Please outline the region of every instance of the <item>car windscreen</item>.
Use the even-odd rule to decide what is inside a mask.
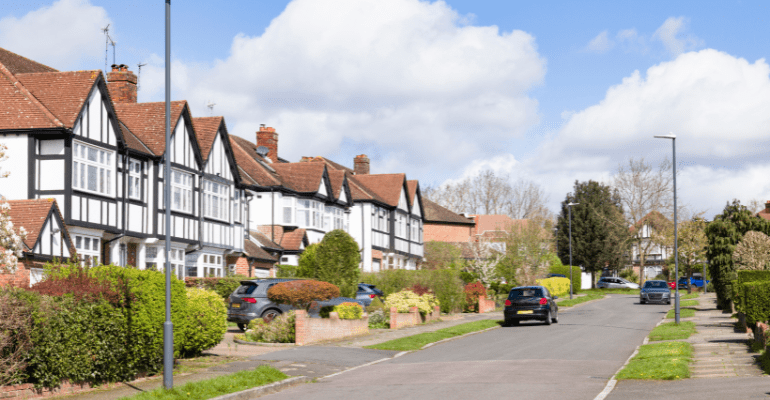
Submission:
[[[258,285],[254,283],[245,283],[247,284],[243,284],[237,289],[236,290],[235,294],[242,295],[249,295],[253,293],[257,289]]]
[[[543,295],[541,289],[529,288],[524,288],[520,289],[514,289],[510,291],[509,297],[513,298],[514,297],[542,297]]]
[[[664,289],[668,288],[668,286],[665,282],[659,281],[654,281],[656,282],[650,281],[646,281],[644,287],[647,288],[657,288]]]

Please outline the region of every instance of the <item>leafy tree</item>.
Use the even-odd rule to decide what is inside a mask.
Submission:
[[[595,282],[595,273],[601,271],[605,267],[617,269],[624,265],[629,251],[629,231],[623,217],[623,210],[619,194],[608,186],[589,179],[588,183],[575,181],[574,192],[568,194],[563,202],[557,222],[557,231],[558,255],[562,262],[569,265],[569,218],[568,203],[580,203],[572,208],[572,245],[573,265],[582,265],[584,269],[592,274],[592,282]]]
[[[706,235],[708,239],[708,244],[706,255],[709,261],[709,270],[717,297],[717,307],[724,310],[730,310],[732,296],[731,291],[730,281],[735,279],[735,265],[733,259],[733,254],[737,245],[741,240],[746,232],[753,230],[768,233],[770,227],[764,219],[757,217],[736,199],[731,203],[727,203],[721,215],[715,216],[714,220],[706,226]]]
[[[743,238],[737,245],[733,254],[733,260],[737,269],[754,270],[766,270],[770,265],[770,237],[760,232],[754,231],[750,231],[745,234]]]
[[[497,264],[497,273],[508,282],[517,282],[522,285],[535,284],[535,280],[542,277],[548,264],[547,259],[552,247],[552,221],[545,219],[534,218],[529,220],[519,221],[511,225],[505,233],[506,256]]]
[[[429,241],[424,243],[424,251],[425,261],[422,265],[422,269],[435,269],[459,266],[462,262],[462,252],[460,248],[454,244],[437,241]]]
[[[341,295],[345,297],[355,297],[360,274],[359,265],[360,261],[359,246],[351,236],[342,230],[337,229],[329,232],[326,234],[316,250],[317,273],[317,279],[334,284],[340,288]]]
[[[706,250],[708,242],[705,231],[707,224],[703,218],[697,216],[692,219],[680,223],[677,231],[678,241],[678,251],[680,271],[683,271],[688,277],[692,277],[693,273],[702,271],[702,264],[706,259]]]
[[[296,270],[296,277],[311,278],[318,279],[318,265],[316,256],[319,243],[315,243],[306,247],[304,251],[300,256],[298,262],[298,266]]]

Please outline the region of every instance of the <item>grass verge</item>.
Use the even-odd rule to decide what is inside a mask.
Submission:
[[[690,374],[689,369],[689,363],[691,362],[693,349],[691,343],[681,342],[666,342],[651,344],[641,346],[637,355],[632,358],[629,363],[617,374],[616,379],[621,380],[635,379],[646,380],[676,380],[689,378]]]
[[[695,310],[690,308],[681,308],[681,302],[680,305],[680,318],[686,318],[693,317],[695,314]],[[672,308],[667,314],[666,317],[670,319],[675,318],[675,309]]]
[[[569,299],[562,300],[557,303],[559,307],[570,307],[582,303],[593,300],[599,299],[604,297],[604,293],[588,293],[586,295]]]
[[[253,370],[243,371],[228,375],[206,380],[188,383],[182,386],[167,390],[161,388],[129,397],[124,397],[124,399],[138,400],[203,400],[268,384],[286,379],[289,377],[277,369],[263,365]]]
[[[649,341],[655,341],[683,339],[689,338],[692,334],[696,332],[695,323],[690,321],[684,321],[678,325],[674,322],[665,323],[660,325],[653,329],[649,335]]]
[[[685,296],[680,295],[680,300],[696,299],[701,295],[698,293],[690,293],[692,294],[683,295]],[[673,295],[672,296],[673,298]]]
[[[681,301],[680,299],[680,307],[693,307],[699,305],[699,302],[696,300],[689,300]]]
[[[481,320],[441,329],[433,332],[427,332],[389,341],[383,343],[367,346],[364,348],[374,349],[403,351],[418,350],[427,344],[436,342],[445,339],[498,326],[502,323],[502,321],[490,320]]]

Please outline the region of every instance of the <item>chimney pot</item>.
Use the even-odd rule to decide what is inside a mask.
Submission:
[[[365,154],[361,154],[354,158],[354,171],[355,175],[368,175],[370,172],[370,160]]]
[[[133,72],[129,71],[127,66],[124,64],[112,64],[112,71],[107,73],[107,84],[109,93],[111,98],[114,103],[137,103],[137,77]]]
[[[265,124],[260,124],[260,128],[256,135],[257,137],[257,146],[264,146],[268,148],[267,158],[272,162],[278,162],[278,133],[276,133],[274,128],[270,127],[266,127]]]

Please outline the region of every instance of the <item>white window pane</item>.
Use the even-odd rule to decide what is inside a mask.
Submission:
[[[88,168],[88,185],[87,189],[89,190],[96,191],[97,189],[97,168],[94,166],[89,165]],[[89,151],[90,153],[90,148]]]
[[[84,237],[84,242],[83,249],[86,250],[90,250],[91,239],[86,237],[85,239]]]
[[[106,172],[106,194],[111,194],[111,172],[112,171],[108,170]]]
[[[75,187],[79,186],[78,185],[78,179],[79,165],[76,161],[74,164],[73,173],[73,180],[72,185]]]
[[[105,186],[104,188],[105,182],[104,169],[100,169],[99,172],[99,192],[104,193],[105,191]]]
[[[80,164],[80,182],[79,187],[81,188],[85,188],[85,164]]]
[[[88,160],[91,161],[97,161],[97,150],[92,148],[88,148]]]

